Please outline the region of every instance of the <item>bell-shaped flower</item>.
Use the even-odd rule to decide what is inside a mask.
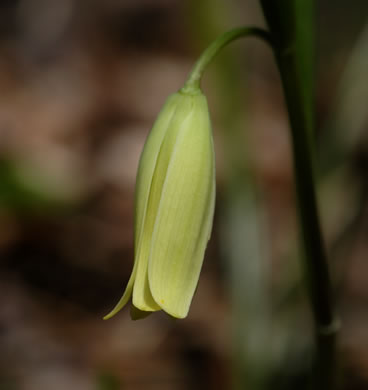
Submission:
[[[199,88],[188,90],[183,89],[168,98],[157,119],[146,141],[140,160],[136,182],[134,248],[135,256],[133,270],[124,293],[115,308],[104,318],[108,319],[117,313],[132,298],[133,304],[131,314],[133,319],[141,318],[154,311],[163,310],[170,315],[177,318],[186,317],[197,285],[206,247],[211,233],[215,199],[215,173],[213,139],[206,97],[202,93]]]

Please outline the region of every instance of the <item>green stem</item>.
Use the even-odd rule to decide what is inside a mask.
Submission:
[[[209,64],[222,48],[236,39],[248,36],[258,37],[271,44],[270,35],[266,30],[256,27],[239,27],[226,32],[220,36],[207,47],[195,64],[188,78],[181,91],[187,93],[198,91],[203,74]]]
[[[323,241],[318,212],[315,182],[313,168],[313,154],[312,141],[315,129],[314,120],[314,25],[314,10],[313,1],[307,0],[261,0],[262,7],[274,41],[274,51],[282,82],[290,122],[297,198],[299,207],[299,214],[309,295],[311,303],[315,326],[316,354],[314,388],[327,390],[333,388],[335,374],[336,336],[339,326],[335,315],[332,298],[332,287],[328,267],[328,263]]]
[[[296,188],[299,207],[302,234],[310,282],[310,291],[313,309],[316,321],[317,329],[323,333],[334,323],[334,312],[331,297],[331,285],[327,262],[327,258],[323,242],[317,208],[316,193],[308,130],[306,125],[308,121],[305,116],[299,97],[297,78],[287,56],[282,56],[276,53],[290,119],[292,138],[292,143],[295,171]]]
[[[334,374],[335,342],[338,325],[333,308],[331,283],[329,274],[327,258],[323,242],[318,213],[316,197],[315,183],[312,166],[312,161],[309,144],[309,137],[306,124],[307,124],[300,101],[296,76],[287,57],[276,54],[289,114],[292,137],[292,146],[295,172],[296,190],[304,251],[305,267],[307,276],[309,296],[314,317],[317,352],[315,369],[316,379],[315,387],[319,389],[331,389]]]

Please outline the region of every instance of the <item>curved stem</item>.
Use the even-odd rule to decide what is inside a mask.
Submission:
[[[181,91],[187,93],[198,91],[199,85],[204,72],[209,64],[222,48],[231,42],[239,38],[251,36],[260,38],[272,46],[270,35],[266,30],[256,27],[239,27],[226,32],[220,36],[207,47],[195,64],[188,78]]]

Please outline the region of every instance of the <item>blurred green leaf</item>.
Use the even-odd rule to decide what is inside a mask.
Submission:
[[[111,373],[103,372],[104,373],[100,373],[97,379],[97,383],[96,390],[121,390],[124,388],[121,383],[119,378],[112,374]]]
[[[33,214],[34,213],[48,213],[52,211],[56,212],[64,210],[72,205],[76,201],[67,196],[65,191],[60,188],[60,191],[48,181],[47,177],[43,176],[41,172],[36,171],[30,165],[26,166],[12,160],[2,158],[0,161],[0,207],[12,209],[17,212]]]

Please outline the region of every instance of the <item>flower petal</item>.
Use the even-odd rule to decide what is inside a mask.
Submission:
[[[148,200],[151,188],[152,179],[156,166],[157,160],[163,140],[170,122],[175,112],[178,99],[177,93],[168,97],[153,126],[147,138],[140,159],[137,174],[135,194],[134,237],[134,246],[136,251],[144,222]]]
[[[152,238],[152,243],[149,261],[149,282],[152,295],[157,304],[164,310],[171,315],[178,318],[183,318],[187,315],[194,292],[197,285],[205,250],[212,227],[215,194],[214,187],[214,156],[212,136],[206,98],[201,94],[192,97],[193,110],[191,115],[183,125],[177,136],[175,150],[170,152],[171,158],[164,184]],[[166,138],[162,147],[165,154]]]
[[[127,285],[123,295],[119,301],[110,313],[103,317],[104,321],[112,317],[120,311],[126,304],[129,300],[132,295],[133,287],[135,279],[136,271],[137,267],[135,262],[132,273],[130,277]]]
[[[109,319],[120,311],[126,304],[132,295],[133,287],[136,277],[138,261],[137,250],[145,219],[152,179],[160,149],[169,124],[175,112],[178,98],[177,94],[173,94],[167,98],[163,108],[158,116],[146,141],[141,156],[138,169],[136,182],[135,203],[135,215],[134,219],[135,223],[134,232],[134,246],[135,256],[133,270],[123,295],[120,300],[111,312],[104,317],[104,319]],[[151,297],[152,305],[156,306]]]
[[[143,319],[153,313],[149,311],[143,311],[137,308],[133,305],[131,305],[130,314],[132,320],[138,320]]]
[[[145,180],[144,176],[148,170],[152,173],[152,168],[147,164],[155,164],[146,206],[144,213],[141,217],[144,222],[137,228],[140,230],[136,249],[135,260],[137,263],[137,272],[133,290],[133,305],[137,308],[143,311],[154,311],[162,309],[152,297],[148,279],[148,260],[152,242],[152,236],[163,187],[165,181],[170,160],[177,139],[177,135],[188,119],[192,110],[192,98],[178,93],[171,96],[171,104],[168,109],[172,111],[174,106],[174,113],[170,115],[171,119],[166,125],[165,134],[158,154],[155,161],[151,158],[143,156],[143,162],[140,164],[141,180]],[[138,196],[137,213],[144,208],[139,204],[142,196],[140,191],[143,186],[137,189]],[[148,144],[143,153],[147,150],[148,155],[151,153],[148,148],[153,146]],[[159,117],[165,113],[166,104]],[[156,144],[153,152],[156,152]],[[156,129],[155,125],[152,131]]]

